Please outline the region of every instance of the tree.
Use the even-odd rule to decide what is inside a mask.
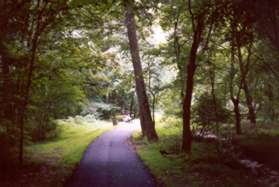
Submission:
[[[241,117],[239,105],[240,101],[240,97],[242,86],[242,79],[238,82],[240,83],[236,85],[236,93],[234,92],[235,90],[235,85],[234,81],[236,74],[237,71],[235,67],[235,49],[234,40],[232,40],[231,43],[231,60],[230,64],[231,64],[230,68],[229,83],[230,97],[234,107],[233,111],[234,111],[235,118],[235,122],[236,134],[241,134]],[[234,30],[235,28],[232,24],[232,38],[234,38]]]
[[[155,129],[154,123],[152,121],[149,103],[147,96],[146,91],[141,64],[138,44],[136,32],[136,27],[133,10],[133,2],[130,0],[124,0],[124,4],[126,13],[126,23],[129,42],[130,49],[134,71],[134,75],[136,86],[136,91],[138,99],[139,107],[139,111],[142,131],[144,136],[145,135],[146,135],[149,141],[157,141],[158,137],[156,132]]]
[[[193,31],[192,42],[191,48],[189,56],[189,61],[186,67],[186,84],[185,89],[186,87],[185,95],[183,101],[183,125],[182,146],[182,151],[189,153],[191,152],[192,136],[190,124],[191,116],[191,103],[194,85],[194,78],[196,67],[197,67],[196,62],[197,57],[198,49],[202,40],[202,35],[204,31],[205,27],[204,18],[205,20],[205,12],[200,12],[196,15],[193,14],[191,4],[191,0],[188,1],[189,7],[189,11],[191,16],[192,22],[192,27]]]

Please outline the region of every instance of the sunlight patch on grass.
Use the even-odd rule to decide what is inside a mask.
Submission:
[[[39,143],[34,144],[27,147],[27,152],[31,155],[36,154],[36,157],[41,156],[42,158],[46,157],[50,157],[52,156],[56,157],[57,161],[62,164],[68,164],[70,165],[77,164],[81,158],[84,152],[90,143],[101,134],[107,130],[111,128],[111,123],[107,122],[101,127],[97,127],[93,124],[85,124],[81,125],[73,124],[68,124],[64,122],[59,122],[58,129],[60,132],[59,136],[51,140],[46,141]]]
[[[164,186],[176,187],[183,186],[234,186],[253,185],[255,180],[251,180],[250,175],[242,169],[234,169],[227,166],[219,157],[215,144],[203,142],[193,142],[192,147],[192,153],[190,156],[180,152],[181,142],[181,123],[179,127],[179,120],[173,119],[164,119],[157,122],[156,129],[160,139],[158,143],[148,143],[147,139],[142,139],[139,132],[133,135],[133,141],[136,147],[137,152],[145,164],[150,170],[157,180],[158,184]]]
[[[85,151],[91,142],[95,140],[99,136],[106,131],[112,129],[112,123],[105,121],[97,121],[93,123],[73,123],[65,121],[59,121],[58,124],[59,135],[55,138],[38,143],[33,144],[26,147],[26,156],[25,160],[45,168],[45,175],[50,177],[38,177],[38,181],[40,181],[40,184],[47,184],[47,186],[51,186],[51,184],[55,184],[55,186],[63,186],[65,181],[67,180],[72,173],[74,169],[80,161]]]

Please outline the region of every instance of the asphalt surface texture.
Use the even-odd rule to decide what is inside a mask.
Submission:
[[[110,131],[105,133],[98,138],[89,146],[82,159],[79,166],[66,186],[69,187],[152,187],[156,186],[155,181],[150,173],[146,168],[138,157],[130,142],[130,138],[132,134],[140,125],[134,121],[129,123],[123,123],[116,128]]]

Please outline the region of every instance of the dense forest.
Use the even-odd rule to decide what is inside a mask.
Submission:
[[[279,1],[275,0],[105,0],[6,0],[0,2],[0,144],[0,169],[10,164],[20,165],[24,164],[24,158],[28,159],[26,147],[59,136],[58,120],[75,116],[97,120],[119,121],[124,114],[140,119],[141,137],[151,144],[164,143],[164,136],[156,131],[162,122],[166,123],[166,131],[172,132],[172,129],[178,129],[178,136],[175,140],[175,145],[160,151],[163,155],[175,154],[194,155],[193,143],[203,141],[216,142],[218,153],[225,154],[227,142],[245,141],[247,137],[269,136],[271,134],[278,138],[277,128],[279,117]]]

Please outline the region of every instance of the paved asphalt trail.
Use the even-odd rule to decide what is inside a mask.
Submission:
[[[122,124],[117,128],[105,133],[94,141],[89,147],[85,153],[79,167],[74,174],[72,178],[69,182],[67,186],[70,187],[152,187],[156,186],[154,180],[139,158],[129,143],[129,139],[133,131],[137,129],[139,124]]]

